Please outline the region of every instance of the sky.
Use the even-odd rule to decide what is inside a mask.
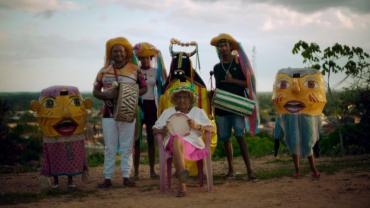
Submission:
[[[78,87],[82,92],[91,91],[97,73],[103,65],[105,53],[105,44],[108,39],[121,36],[125,37],[133,44],[144,41],[152,43],[162,52],[167,70],[170,65],[169,42],[172,37],[185,42],[196,41],[199,46],[200,66],[199,73],[210,88],[209,72],[219,60],[214,47],[210,45],[210,40],[221,33],[229,33],[240,42],[251,61],[256,75],[258,92],[271,91],[276,72],[281,68],[294,67],[306,67],[300,56],[291,54],[294,44],[300,40],[317,43],[323,48],[338,43],[361,47],[370,54],[370,1],[366,0],[215,0],[83,0],[70,1],[61,0],[0,0],[0,92],[38,92],[47,87],[54,85],[70,85]],[[329,81],[334,84],[342,78],[337,75]]]

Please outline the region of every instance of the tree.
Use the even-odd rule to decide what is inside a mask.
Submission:
[[[339,131],[340,140],[343,153],[343,141],[341,129],[348,116],[356,115],[361,117],[359,129],[367,129],[370,127],[369,120],[370,115],[369,111],[370,91],[370,71],[369,54],[359,47],[352,47],[336,43],[332,46],[321,50],[319,45],[316,43],[307,43],[301,40],[295,44],[292,50],[292,54],[300,54],[303,58],[303,63],[307,63],[310,67],[321,71],[322,75],[327,75],[328,79],[328,90],[329,96],[327,109],[333,109],[329,113],[334,114],[336,119],[332,121]],[[352,82],[349,88],[345,88],[343,92],[337,94],[337,96],[333,96],[330,86],[330,74],[344,73],[346,76],[340,83],[344,82],[348,78],[352,78]],[[366,134],[364,139],[369,138],[369,133]]]

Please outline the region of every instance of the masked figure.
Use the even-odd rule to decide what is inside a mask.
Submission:
[[[54,176],[54,181],[53,188],[58,188],[58,176],[64,175],[68,176],[68,187],[75,187],[72,180],[72,176],[82,174],[87,168],[84,145],[86,121],[87,117],[87,109],[91,108],[92,104],[91,99],[84,100],[76,87],[68,86],[53,86],[42,90],[38,101],[32,101],[31,105],[31,109],[37,113],[38,122],[43,134],[43,160],[41,174],[47,176]]]
[[[326,103],[325,91],[323,78],[320,72],[312,69],[297,69],[289,68],[280,70],[278,73],[274,84],[272,100],[278,113],[276,121],[274,135],[275,139],[283,138],[289,150],[293,156],[293,159],[296,171],[293,176],[299,176],[299,157],[308,157],[312,172],[312,177],[319,177],[320,175],[315,166],[314,158],[312,149],[319,138],[320,116]]]

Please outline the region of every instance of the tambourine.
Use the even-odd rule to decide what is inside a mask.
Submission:
[[[170,134],[178,134],[182,136],[185,136],[190,134],[191,127],[189,125],[188,120],[190,119],[186,114],[180,113],[176,113],[169,117],[168,121],[167,119],[167,124],[166,126]]]

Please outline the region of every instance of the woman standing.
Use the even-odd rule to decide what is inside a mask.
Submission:
[[[141,106],[143,114],[143,119],[141,124],[139,121],[140,129],[142,124],[146,125],[146,136],[148,147],[148,153],[150,169],[150,178],[157,178],[154,167],[155,161],[155,144],[152,129],[152,127],[157,119],[157,107],[159,98],[162,93],[162,83],[166,78],[166,72],[163,63],[162,57],[160,52],[151,44],[146,42],[135,44],[134,51],[139,60],[140,67],[147,85],[147,92],[141,96]],[[139,176],[140,146],[140,141],[139,139],[135,141],[134,162],[134,172],[136,178],[140,177]]]

